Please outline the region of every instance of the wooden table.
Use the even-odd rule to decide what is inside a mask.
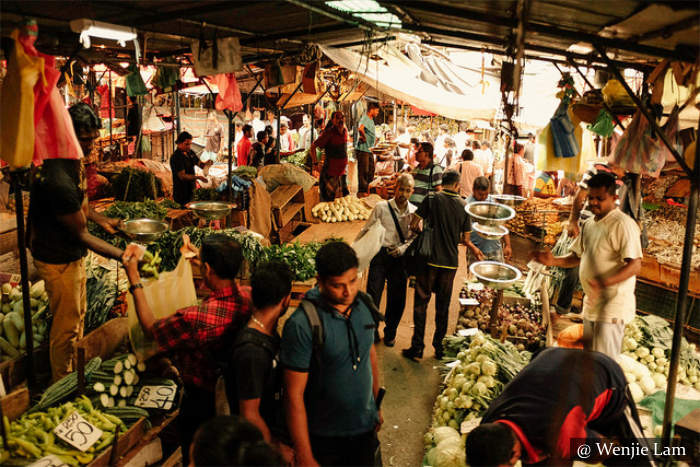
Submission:
[[[348,243],[351,244],[358,234],[364,225],[366,221],[345,221],[347,222],[329,223],[323,223],[313,224],[305,230],[293,240],[301,243],[320,242],[325,240],[330,237],[341,238]]]

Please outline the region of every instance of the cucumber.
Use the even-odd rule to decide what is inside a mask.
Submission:
[[[99,398],[101,406],[105,408],[108,408],[110,403],[110,398],[108,394],[106,393],[102,393]]]
[[[10,314],[11,316],[12,312],[4,317],[2,324],[7,341],[16,349],[19,345],[19,332],[13,323]]]
[[[125,398],[128,397],[128,391],[127,386],[121,386],[119,389],[119,394],[121,398]]]
[[[20,352],[5,339],[0,336],[0,350],[7,355],[12,358],[16,358],[20,356]]]
[[[117,385],[118,386],[122,384],[123,377],[121,376],[123,375],[115,374],[113,380],[113,384]]]
[[[102,393],[104,392],[106,388],[105,388],[104,384],[100,382],[96,382],[93,386],[92,388],[95,392]]]
[[[131,353],[127,355],[127,358],[131,364],[132,368],[134,366],[137,366],[139,362],[138,363],[137,357],[133,354]],[[141,370],[140,370],[138,371],[143,371]]]
[[[146,365],[145,363],[141,361],[142,362],[138,362],[136,367],[137,369],[137,371],[142,373],[146,371]]]
[[[117,395],[119,391],[119,387],[117,385],[113,384],[109,387],[109,393],[111,396],[115,396]]]
[[[126,372],[122,375],[124,375],[123,382],[127,385],[133,385],[136,374],[133,370],[131,370]]]
[[[127,406],[127,402],[126,399],[120,399],[117,404],[117,407],[120,408],[125,408]]]

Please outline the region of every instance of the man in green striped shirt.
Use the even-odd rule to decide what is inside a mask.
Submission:
[[[433,144],[426,142],[421,142],[416,154],[416,159],[419,164],[412,173],[415,183],[414,192],[410,198],[410,202],[417,206],[421,204],[423,200],[429,192],[441,191],[442,182],[443,168],[438,164],[434,164]]]

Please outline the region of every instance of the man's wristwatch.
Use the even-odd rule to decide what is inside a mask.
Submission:
[[[129,287],[129,292],[133,294],[134,290],[137,289],[143,289],[143,284],[140,282],[133,284]]]

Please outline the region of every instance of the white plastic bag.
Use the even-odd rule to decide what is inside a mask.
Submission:
[[[386,231],[380,221],[376,220],[365,233],[353,242],[352,247],[355,251],[358,257],[359,263],[359,271],[363,271],[368,268],[371,261],[374,257],[380,251]]]
[[[143,280],[143,291],[156,319],[161,319],[172,315],[178,310],[197,304],[197,299],[192,270],[190,262],[182,256],[177,266],[173,271],[161,273],[158,280]],[[130,341],[134,352],[140,360],[144,360],[156,354],[158,350],[157,342],[147,339],[138,320],[132,295],[127,293],[127,309]]]

